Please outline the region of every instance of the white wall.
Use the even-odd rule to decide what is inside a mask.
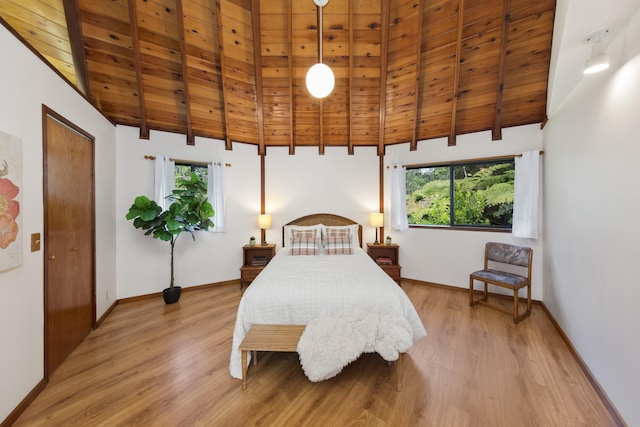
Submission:
[[[640,12],[636,12],[630,24],[608,48],[614,67],[602,73],[584,77],[563,107],[551,118],[544,129],[545,149],[545,258],[544,301],[621,414],[629,425],[640,425],[640,408],[637,404],[640,380],[640,342],[637,326],[640,322],[637,297],[640,281],[637,270],[640,236],[640,200],[638,166],[640,152]]]
[[[225,169],[226,189],[226,233],[197,232],[195,243],[188,233],[181,236],[175,246],[174,274],[176,286],[188,287],[237,279],[242,261],[242,247],[252,235],[259,235],[257,216],[260,212],[260,159],[255,146],[233,143],[233,150],[225,150],[223,141],[200,138],[196,138],[194,146],[187,146],[185,135],[152,131],[149,140],[140,140],[138,128],[117,126],[117,173],[116,184],[118,188],[116,208],[117,238],[117,294],[119,299],[159,292],[168,286],[170,281],[170,243],[150,238],[132,226],[132,221],[125,220],[125,215],[137,195],[145,195],[153,199],[153,161],[144,159],[145,155],[163,155],[178,159],[197,161],[219,161],[232,164]]]
[[[114,184],[115,128],[80,96],[6,30],[0,25],[0,56],[4,59],[0,71],[0,130],[20,138],[23,144],[23,177],[21,213],[23,217],[21,235],[23,250],[22,266],[0,273],[0,326],[0,340],[3,344],[0,353],[0,420],[4,420],[43,378],[43,250],[30,253],[30,234],[43,233],[42,104],[46,105],[95,137],[96,205],[96,270],[98,295],[110,291],[110,301],[98,301],[97,312],[99,317],[115,299],[115,224],[114,220],[115,190]]]
[[[374,147],[355,147],[355,155],[348,155],[347,147],[326,147],[323,155],[318,154],[318,147],[296,147],[295,155],[289,155],[287,147],[269,147],[265,158],[266,212],[272,214],[272,229],[267,231],[267,240],[282,246],[282,226],[292,220],[305,215],[316,213],[331,213],[344,216],[363,224],[363,242],[373,242],[375,229],[369,226],[369,213],[379,211],[379,158]]]
[[[469,287],[469,273],[482,268],[484,255],[484,246],[487,241],[494,241],[529,246],[534,249],[532,275],[532,298],[542,300],[543,257],[542,252],[542,240],[515,238],[508,232],[463,231],[438,228],[411,228],[403,232],[392,230],[389,226],[390,209],[389,205],[391,173],[387,166],[396,163],[403,165],[444,162],[483,158],[494,156],[511,155],[542,148],[542,132],[538,124],[504,129],[502,141],[491,141],[491,132],[484,132],[458,136],[456,146],[448,147],[446,138],[419,142],[417,151],[409,151],[409,144],[394,145],[387,148],[387,154],[385,158],[385,235],[391,235],[394,242],[399,244],[402,269],[402,277],[465,288]],[[546,154],[540,159],[544,164]],[[490,290],[499,293],[499,288]]]

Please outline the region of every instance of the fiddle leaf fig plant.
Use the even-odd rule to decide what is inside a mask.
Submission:
[[[179,236],[184,232],[189,232],[195,242],[195,231],[202,230],[207,230],[214,225],[211,219],[215,214],[212,205],[208,202],[206,194],[206,184],[200,180],[196,174],[192,173],[189,179],[181,179],[177,181],[176,187],[167,198],[172,202],[168,209],[164,211],[156,202],[143,195],[136,197],[134,201],[126,215],[126,220],[133,220],[133,226],[137,229],[142,229],[145,235],[150,235],[154,238],[170,242],[171,264],[171,273],[169,289],[174,290],[174,246]]]

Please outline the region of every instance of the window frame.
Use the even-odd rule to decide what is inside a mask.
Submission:
[[[472,165],[484,163],[499,163],[514,162],[514,170],[515,168],[515,159],[516,155],[508,155],[506,156],[499,156],[442,162],[425,163],[405,165],[405,173],[411,169],[428,168],[445,167],[449,167],[449,200],[450,204],[449,215],[449,225],[439,224],[408,224],[409,228],[418,229],[435,229],[465,231],[474,231],[489,232],[508,233],[512,233],[512,226],[476,225],[454,225],[455,206],[453,205],[455,187],[454,186],[455,176],[453,169],[454,167],[464,165]]]
[[[210,163],[204,162],[186,161],[178,160],[174,160],[174,169],[173,173],[174,177],[174,185],[177,185],[177,173],[176,168],[179,166],[185,166],[189,167],[191,172],[194,172],[194,168],[207,170],[207,182],[204,183],[208,186],[208,181],[210,178],[208,172],[208,167]]]

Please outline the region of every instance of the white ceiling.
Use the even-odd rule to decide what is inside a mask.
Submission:
[[[613,39],[628,23],[630,18],[640,10],[640,0],[557,0],[548,93],[547,116],[551,118],[582,78],[589,78],[582,73],[584,63],[591,54],[591,46],[581,40],[585,35],[595,30],[610,26],[614,27],[614,33],[612,38],[604,41],[605,45]]]

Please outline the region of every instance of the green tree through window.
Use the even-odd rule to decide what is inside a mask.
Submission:
[[[512,220],[515,167],[513,159],[496,161],[476,162],[406,168],[406,195],[409,224],[422,225],[470,226],[511,228]]]
[[[177,163],[176,162],[174,169],[175,182],[177,183],[180,179],[190,180],[191,174],[192,172],[196,174],[200,181],[201,181],[207,185],[208,183],[208,166],[204,164]]]

